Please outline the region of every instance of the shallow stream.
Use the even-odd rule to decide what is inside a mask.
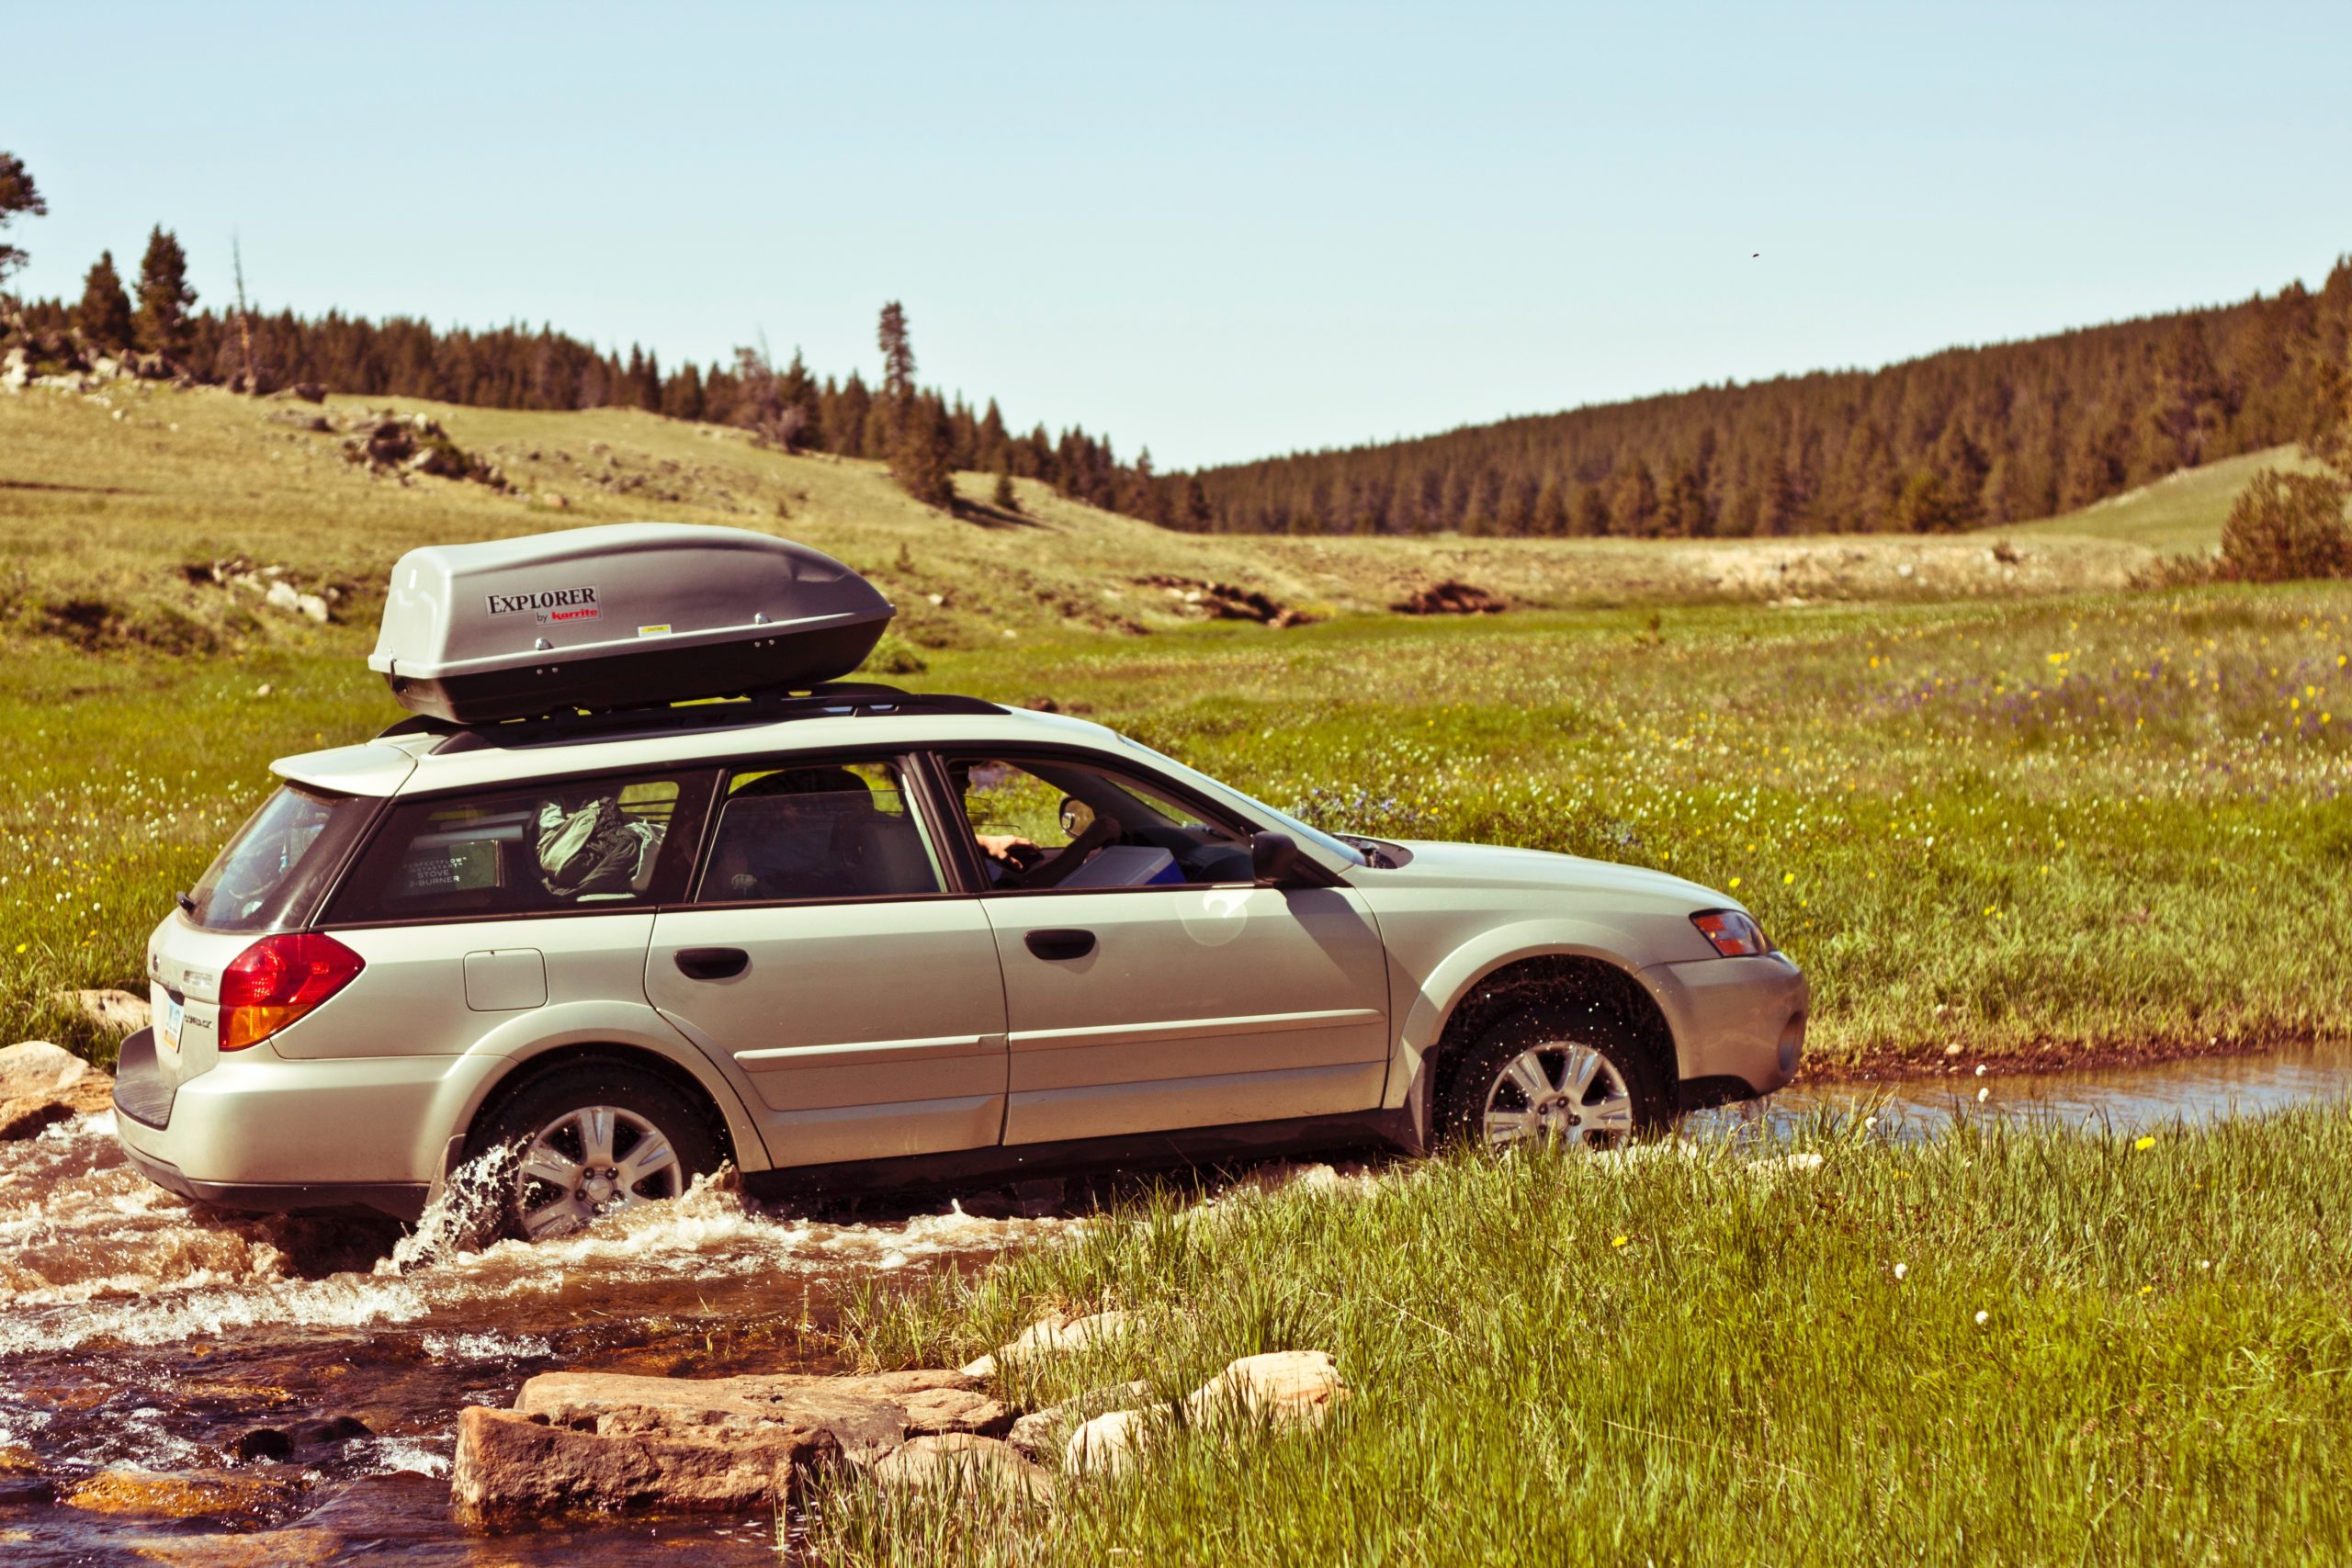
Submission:
[[[637,1522],[481,1538],[450,1521],[447,1483],[457,1410],[470,1403],[506,1404],[527,1376],[560,1364],[696,1376],[817,1366],[844,1285],[876,1276],[976,1266],[999,1251],[1084,1224],[1066,1213],[1026,1217],[982,1195],[927,1211],[818,1219],[709,1189],[670,1205],[623,1213],[576,1239],[463,1254],[436,1249],[435,1232],[353,1222],[239,1218],[194,1209],[138,1178],[116,1153],[110,1118],[96,1117],[0,1147],[0,1560],[15,1567],[154,1561],[210,1565],[378,1561],[405,1565],[574,1563],[590,1560],[775,1564],[775,1520]],[[1759,1112],[1767,1128],[1783,1130],[1814,1111],[1872,1106],[1904,1134],[1927,1134],[1953,1115],[2048,1115],[2121,1131],[2146,1123],[2255,1114],[2352,1089],[2352,1048],[2026,1077],[1976,1077],[1972,1065],[1929,1080],[1808,1088],[1781,1095]]]

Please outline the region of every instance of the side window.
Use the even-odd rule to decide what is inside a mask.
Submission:
[[[743,767],[729,773],[710,852],[696,897],[702,902],[785,901],[921,896],[943,890],[937,862],[923,836],[895,763],[876,761],[810,763],[797,761],[788,767]]]
[[[479,915],[519,915],[656,902],[677,881],[693,852],[698,810],[688,811],[689,795],[703,792],[698,779],[666,777],[560,782],[397,805],[385,819],[337,899],[330,919],[347,921]]]
[[[996,889],[1087,889],[1248,883],[1252,877],[1250,849],[1239,834],[1204,817],[1164,790],[1131,776],[1088,765],[1037,760],[955,757],[945,763],[984,871]]]

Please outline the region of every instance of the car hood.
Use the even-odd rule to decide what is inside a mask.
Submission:
[[[1595,892],[1681,903],[1690,908],[1745,908],[1738,901],[1714,889],[1664,872],[1569,855],[1519,848],[1442,841],[1404,841],[1412,857],[1408,864],[1396,869],[1374,869],[1351,877],[1361,886],[1480,887]]]

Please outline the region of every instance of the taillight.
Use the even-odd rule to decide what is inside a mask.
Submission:
[[[287,933],[265,938],[247,948],[224,969],[221,980],[219,1045],[223,1052],[248,1047],[287,1028],[337,993],[365,968],[364,959],[334,938],[319,933]]]
[[[1746,913],[1735,910],[1717,910],[1696,913],[1690,918],[1721,956],[1745,956],[1758,955],[1770,952],[1770,944],[1757,922]]]

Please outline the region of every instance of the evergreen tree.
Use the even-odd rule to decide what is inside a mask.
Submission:
[[[1001,469],[997,472],[991,494],[991,505],[1000,511],[1019,514],[1023,509],[1010,470]]]
[[[1543,536],[1555,538],[1566,536],[1570,531],[1571,518],[1566,494],[1556,475],[1546,475],[1543,480],[1532,508],[1532,532]]]
[[[1611,532],[1611,518],[1608,502],[1597,486],[1582,485],[1578,489],[1570,519],[1570,532],[1576,537],[1600,537]]]
[[[102,252],[101,256],[86,274],[83,297],[74,312],[74,323],[89,349],[118,354],[131,344],[133,327],[131,304],[108,252]]]
[[[138,346],[176,363],[187,358],[194,338],[189,315],[198,293],[187,284],[186,256],[175,236],[157,225],[153,230],[141,262],[135,327]]]
[[[1617,496],[1610,510],[1618,533],[1633,537],[1651,537],[1657,532],[1659,498],[1653,473],[1645,459],[1635,457],[1617,486]]]
[[[29,172],[17,155],[0,152],[0,235],[20,216],[44,216],[49,210]],[[21,248],[0,240],[0,287],[28,261],[28,254]]]

